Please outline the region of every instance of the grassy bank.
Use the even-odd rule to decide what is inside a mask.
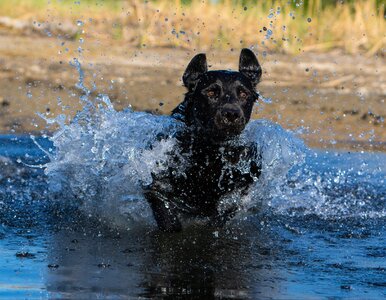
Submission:
[[[262,50],[271,50],[295,53],[302,51],[324,51],[338,47],[349,53],[365,53],[369,55],[384,53],[386,44],[386,30],[384,14],[384,4],[376,0],[352,1],[324,1],[320,0],[298,1],[279,0],[257,1],[214,0],[210,1],[185,0],[131,1],[61,0],[16,0],[10,1],[0,0],[0,15],[40,22],[62,22],[69,21],[75,24],[77,20],[82,20],[84,24],[78,35],[101,38],[112,38],[126,42],[139,47],[175,46],[191,49],[226,49],[255,46]]]

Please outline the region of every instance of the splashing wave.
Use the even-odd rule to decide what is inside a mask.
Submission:
[[[45,171],[48,176],[51,195],[63,201],[78,201],[88,214],[101,216],[116,224],[127,224],[127,220],[152,220],[150,210],[142,192],[142,187],[150,183],[152,179],[151,173],[161,172],[169,164],[168,153],[177,146],[174,136],[176,132],[183,129],[184,124],[168,116],[158,116],[146,113],[127,110],[119,112],[114,109],[107,96],[99,96],[96,103],[88,103],[69,125],[61,124],[61,127],[52,138],[56,151],[47,165]],[[262,152],[262,174],[257,183],[244,207],[248,209],[255,206],[261,199],[267,198],[274,189],[286,182],[286,175],[291,168],[303,162],[306,150],[301,141],[277,125],[264,120],[250,122],[239,140],[248,143],[255,142]]]

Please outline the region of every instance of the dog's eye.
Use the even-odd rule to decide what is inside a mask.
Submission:
[[[247,94],[245,91],[241,90],[239,93],[239,97],[243,99],[246,99],[248,95]]]
[[[208,90],[210,91],[207,91],[207,95],[210,99],[211,98],[215,97],[216,93],[216,92],[212,90]]]

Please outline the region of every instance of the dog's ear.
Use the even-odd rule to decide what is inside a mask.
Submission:
[[[254,88],[257,85],[260,80],[262,74],[262,70],[260,65],[256,57],[252,51],[246,48],[244,48],[241,52],[239,62],[239,72],[241,73],[250,80]]]
[[[207,63],[205,54],[201,53],[193,57],[186,69],[183,75],[183,82],[185,86],[190,91],[194,90],[195,87],[198,81],[199,76],[204,73],[208,71]]]

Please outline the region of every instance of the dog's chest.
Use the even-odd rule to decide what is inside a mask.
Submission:
[[[175,190],[181,197],[186,198],[194,205],[207,202],[215,204],[221,196],[231,192],[236,189],[245,189],[253,182],[253,178],[258,176],[258,169],[254,167],[254,161],[253,163],[254,154],[251,148],[242,146],[234,147],[225,146],[223,147],[195,147],[193,146],[187,154],[187,166],[182,176],[175,178],[174,183]]]
[[[201,176],[197,176],[197,180],[214,183],[220,187],[225,184],[229,184],[234,181],[235,183],[242,173],[248,173],[249,170],[244,169],[249,167],[250,161],[247,149],[240,147],[236,148],[236,147],[228,149],[223,147],[219,147],[221,148],[209,151],[201,150],[194,151],[190,160],[190,168],[188,168],[193,178],[195,173]]]

